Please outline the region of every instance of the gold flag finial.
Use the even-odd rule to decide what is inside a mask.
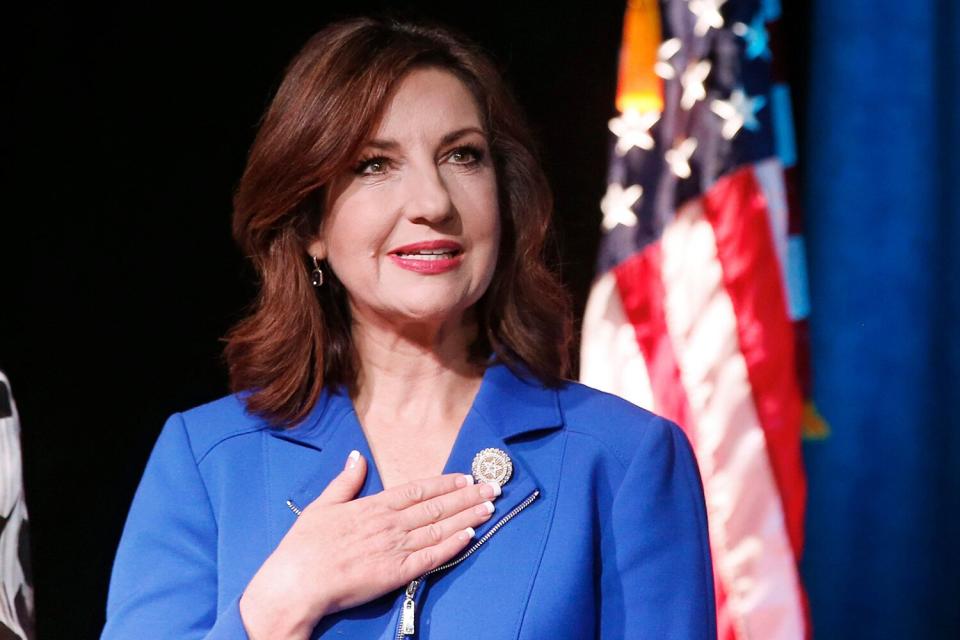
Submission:
[[[662,82],[654,70],[657,59],[657,52],[662,40],[661,22],[659,6],[657,0],[629,0],[624,18],[623,39],[620,52],[616,106],[621,113],[630,110],[641,112],[661,112],[663,107]]]

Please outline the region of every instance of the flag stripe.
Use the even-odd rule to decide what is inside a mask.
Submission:
[[[667,332],[663,303],[663,286],[660,274],[660,248],[659,241],[648,245],[642,250],[613,269],[624,311],[634,331],[646,364],[657,413],[675,422],[685,430],[691,441],[695,441],[695,435],[689,429],[690,423],[689,406],[671,341]]]
[[[583,335],[589,335],[589,339],[582,342],[580,366],[581,378],[590,380],[594,387],[618,395],[639,406],[645,407],[652,411],[658,411],[648,375],[646,363],[638,345],[635,331],[625,314],[614,274],[608,271],[594,282],[585,310],[583,321]]]
[[[723,589],[724,604],[720,627],[731,629],[738,639],[794,640],[803,636],[804,620],[795,559],[786,526],[777,483],[766,450],[767,444],[752,392],[746,360],[740,350],[737,314],[726,287],[714,232],[698,200],[684,206],[665,229],[661,241],[663,283],[667,326],[689,401],[698,462],[703,477],[717,577]]]
[[[731,299],[736,316],[739,342],[746,364],[757,412],[767,443],[767,450],[783,503],[787,527],[795,556],[799,558],[803,540],[803,512],[806,489],[800,450],[802,397],[796,378],[793,328],[788,316],[782,278],[768,222],[765,199],[752,168],[746,167],[722,178],[704,195],[704,212],[713,229],[726,290]]]
[[[716,571],[714,574],[715,596],[717,613],[717,640],[738,640],[734,625],[732,613],[727,605],[726,592],[722,581]]]

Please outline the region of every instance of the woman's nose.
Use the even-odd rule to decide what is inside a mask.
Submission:
[[[404,211],[408,219],[417,222],[435,224],[442,222],[452,216],[453,205],[447,185],[444,181],[437,166],[432,164],[423,168],[412,169],[408,175],[407,197]]]

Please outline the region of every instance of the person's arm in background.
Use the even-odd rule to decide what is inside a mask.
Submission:
[[[27,513],[23,485],[19,419],[8,380],[4,373],[0,370],[0,636],[29,640],[35,637],[33,593],[32,579],[29,573],[29,544],[27,538]]]

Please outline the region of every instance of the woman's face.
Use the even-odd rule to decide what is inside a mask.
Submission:
[[[326,212],[318,238],[309,246],[310,254],[325,259],[347,289],[355,317],[375,315],[392,323],[460,321],[464,312],[480,298],[491,281],[497,259],[500,230],[496,178],[479,110],[471,92],[454,74],[434,67],[412,70],[400,82],[373,137],[367,143],[352,170],[331,183]]]

